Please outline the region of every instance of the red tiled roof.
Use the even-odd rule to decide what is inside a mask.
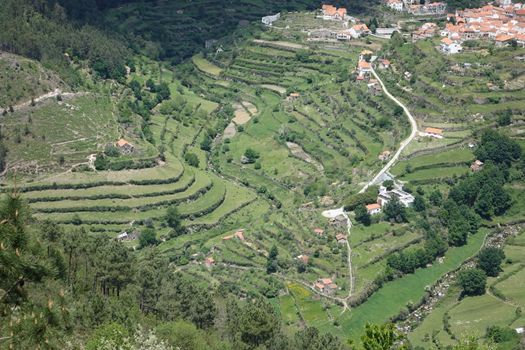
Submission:
[[[122,147],[126,145],[129,145],[130,144],[127,140],[123,139],[121,139],[116,142],[116,143],[118,147]]]
[[[359,69],[371,69],[371,67],[370,63],[363,60],[359,61],[358,65]]]
[[[321,281],[320,282],[325,285],[329,285],[333,283],[331,278],[323,278],[319,280]]]
[[[454,43],[453,42],[451,39],[447,38],[443,38],[441,41],[442,43],[446,45],[450,45]]]
[[[376,209],[380,209],[381,207],[378,203],[374,203],[372,204],[366,205],[366,207],[367,211],[371,211]]]
[[[443,130],[438,128],[428,127],[425,130],[426,133],[436,134],[441,135],[443,134]]]

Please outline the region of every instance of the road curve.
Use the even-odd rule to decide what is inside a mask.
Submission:
[[[398,159],[402,152],[415,137],[417,134],[417,124],[415,119],[406,106],[402,103],[389,92],[381,79],[372,67],[371,72],[374,76],[379,82],[385,94],[398,105],[402,108],[404,112],[407,116],[410,122],[411,126],[411,134],[404,140],[400,144],[400,146],[396,152],[392,157],[388,163],[378,172],[374,178],[370,181],[361,189],[359,193],[363,193],[368,187],[372,185],[386,172],[391,168]]]

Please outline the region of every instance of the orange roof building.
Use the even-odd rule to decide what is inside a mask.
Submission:
[[[346,235],[340,233],[336,235],[336,240],[340,243],[346,243],[347,239]]]
[[[369,214],[373,215],[381,212],[381,205],[377,203],[373,203],[373,204],[366,205],[366,209]]]
[[[122,138],[123,139],[119,139],[116,143],[117,146],[119,147],[123,147],[127,145],[130,145],[130,143],[126,140]]]

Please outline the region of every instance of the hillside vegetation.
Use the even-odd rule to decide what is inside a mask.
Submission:
[[[464,333],[475,336],[466,348],[476,350],[478,342],[495,341],[502,350],[518,347],[519,337],[496,338],[523,323],[520,292],[524,163],[522,134],[524,109],[519,57],[525,54],[524,48],[497,48],[479,41],[457,56],[442,56],[436,49],[438,38],[408,43],[397,33],[390,41],[373,37],[348,41],[309,41],[306,32],[324,25],[314,12],[287,12],[318,7],[309,1],[286,2],[164,1],[75,1],[9,2],[0,11],[0,42],[4,51],[0,57],[3,114],[0,121],[0,158],[3,198],[0,204],[0,323],[0,347],[67,349],[310,349],[314,350],[391,349],[408,340],[414,347],[449,346],[461,350]],[[384,165],[411,131],[402,107],[369,80],[356,79],[358,59],[377,56],[391,60],[391,68],[377,71],[389,91],[414,113],[420,130],[430,126],[444,129],[443,140],[417,135],[390,171],[397,178],[374,185],[397,186],[414,196],[414,204],[407,208],[394,198],[378,214],[370,215],[364,205],[377,202],[378,186],[359,192]],[[271,29],[260,26],[260,16],[282,10],[282,17]],[[350,211],[330,221],[322,211],[343,206]],[[484,162],[479,172],[469,169],[475,158]],[[473,286],[463,283],[467,275],[484,284]],[[487,254],[489,263],[481,262],[485,249],[505,247]],[[219,39],[210,50],[203,47],[207,39]],[[486,318],[480,308],[486,305],[492,317]],[[349,8],[364,6],[350,1]]]

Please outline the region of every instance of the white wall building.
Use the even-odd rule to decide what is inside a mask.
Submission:
[[[263,17],[262,18],[261,22],[265,25],[268,26],[272,26],[273,22],[277,21],[280,17],[280,13],[278,13],[274,15],[271,15]]]

